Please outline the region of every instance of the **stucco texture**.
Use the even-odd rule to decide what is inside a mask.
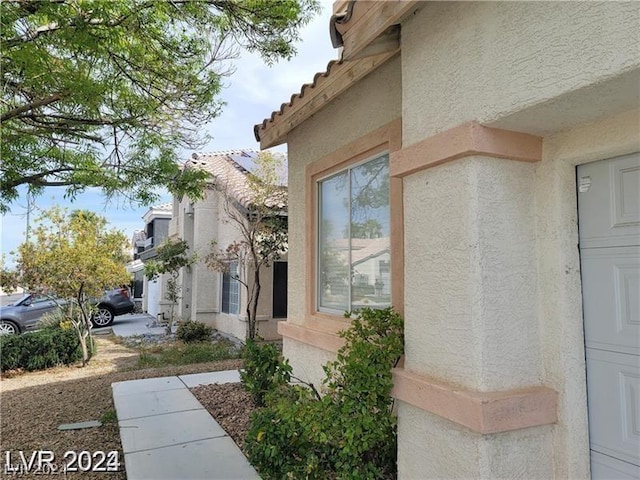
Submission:
[[[462,388],[481,391],[501,391],[544,385],[558,391],[557,424],[483,436],[401,401],[399,407],[399,478],[589,478],[589,449],[575,175],[575,165],[640,151],[640,94],[636,84],[640,74],[640,4],[636,2],[426,2],[402,23],[402,55],[362,80],[289,134],[290,232],[289,322],[303,324],[311,308],[306,292],[314,286],[306,274],[305,247],[313,218],[307,214],[305,167],[396,118],[402,117],[403,148],[469,121],[540,135],[543,139],[543,159],[535,164],[471,155],[403,177],[404,229],[404,294],[406,369]],[[322,376],[321,365],[332,356],[327,352],[285,337],[284,348],[297,376],[317,383]]]
[[[321,158],[369,132],[386,124],[400,116],[400,58],[394,58],[359,83],[357,89],[351,89],[327,105],[324,109],[291,132],[288,138],[289,178],[289,243],[291,247],[289,255],[289,279],[288,322],[303,324],[308,310],[306,292],[311,286],[310,279],[306,277],[304,249],[307,241],[307,234],[314,220],[306,215],[305,169],[308,164]],[[375,97],[375,103],[368,100]],[[285,339],[285,355],[287,348]]]
[[[540,385],[540,349],[536,313],[536,278],[531,266],[535,261],[533,184],[535,168],[532,164],[479,157],[469,157],[409,176],[404,181],[405,227],[405,315],[406,369],[424,374],[477,391],[503,390]]]
[[[576,165],[640,151],[640,110],[632,110],[544,138],[543,159],[536,167],[536,242],[539,285],[538,305],[543,359],[543,376],[545,384],[559,391],[558,422],[554,430],[554,470],[557,478],[588,478],[588,434],[586,414],[586,395],[580,264],[577,247],[578,239],[576,197]]]
[[[405,146],[473,119],[487,125],[521,111],[556,100],[563,95],[605,82],[626,72],[637,71],[640,66],[640,4],[632,2],[425,2],[424,7],[402,24],[403,136]],[[588,100],[605,108],[616,108],[620,111],[629,110],[628,96],[626,106],[615,95],[621,86],[601,97],[591,90]],[[572,113],[565,110],[555,111],[551,108],[538,117],[540,125],[526,124],[530,134],[533,127],[545,130],[554,122],[563,125],[559,117]],[[638,94],[637,83],[625,81],[628,93]],[[603,113],[582,108],[582,114],[598,118]],[[585,104],[575,101],[572,108]],[[519,131],[513,119],[511,128]],[[531,111],[523,116],[531,118]]]
[[[400,402],[398,409],[398,434],[402,442],[398,451],[398,478],[417,480],[429,478],[438,479],[520,479],[525,480],[554,478],[550,463],[540,461],[540,458],[550,457],[552,448],[550,440],[552,426],[538,427],[490,435],[483,435],[467,430],[437,416],[420,410],[410,405]]]

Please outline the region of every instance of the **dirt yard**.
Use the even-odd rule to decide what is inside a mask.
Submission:
[[[99,355],[86,368],[72,367],[60,367],[44,371],[4,376],[0,382],[0,439],[2,454],[0,458],[0,478],[11,478],[12,474],[6,470],[6,452],[10,452],[11,466],[20,463],[20,451],[28,459],[34,451],[47,450],[54,451],[56,464],[62,462],[65,452],[101,452],[117,451],[120,464],[118,471],[113,473],[95,472],[68,473],[67,478],[125,480],[124,462],[111,391],[111,383],[136,379],[236,369],[241,365],[240,360],[235,360],[142,370],[134,370],[138,352],[114,342],[111,338],[97,337]],[[199,394],[208,403],[218,397],[226,398],[230,404],[219,403],[212,409],[228,412],[232,405],[244,404],[235,388],[230,393],[220,390],[203,388]],[[56,430],[60,424],[80,422],[101,419],[103,426],[80,430],[62,431]],[[227,416],[227,425],[220,424],[234,432],[241,430],[236,424],[245,423],[244,414],[239,410]],[[38,475],[37,478],[66,478],[62,475]],[[19,478],[34,478],[31,474]]]

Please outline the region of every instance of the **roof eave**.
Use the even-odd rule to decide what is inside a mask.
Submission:
[[[330,33],[333,46],[340,49],[340,59],[329,62],[326,71],[316,74],[312,83],[303,85],[299,93],[293,95],[288,103],[283,103],[278,111],[274,111],[269,118],[254,126],[254,135],[263,150],[285,143],[288,134],[298,125],[305,121],[354,84],[394,56],[400,51],[400,22],[421,6],[419,0],[399,0],[373,1],[339,0],[334,3],[333,13],[330,23]]]
[[[398,53],[400,48],[348,62],[334,61],[329,63],[326,71],[316,74],[313,84],[305,84],[299,93],[292,95],[290,102],[282,104],[279,110],[272,113],[271,117],[254,126],[254,134],[262,149],[270,148],[285,143],[289,132],[323,108],[328,103],[344,92],[361,79],[379,67]]]

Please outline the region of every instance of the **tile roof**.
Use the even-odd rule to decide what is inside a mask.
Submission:
[[[312,83],[303,84],[299,93],[294,93],[291,97],[289,102],[282,103],[279,109],[271,113],[270,117],[265,119],[261,123],[254,125],[254,134],[256,141],[260,142],[261,138],[260,132],[272,124],[285,114],[287,110],[291,110],[296,102],[304,97],[307,92],[313,90],[324,82],[331,73],[334,66],[338,66],[344,63],[340,60],[331,60],[328,64],[326,70],[315,74]]]
[[[225,189],[232,198],[243,207],[249,209],[253,203],[255,195],[250,186],[247,178],[254,166],[253,160],[258,156],[259,152],[253,149],[240,149],[236,150],[223,151],[208,153],[194,153],[191,158],[184,164],[186,168],[200,168],[211,174],[214,180],[214,184],[220,188]],[[266,204],[274,208],[286,209],[286,187],[282,187],[281,195]]]

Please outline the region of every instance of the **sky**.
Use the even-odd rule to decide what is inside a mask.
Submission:
[[[298,54],[289,62],[281,61],[269,67],[257,55],[244,52],[232,63],[236,71],[225,80],[225,87],[221,96],[226,103],[220,116],[208,125],[207,130],[213,140],[197,151],[208,152],[245,148],[260,149],[253,135],[253,126],[271,115],[271,111],[278,110],[283,102],[288,102],[293,93],[298,93],[303,83],[311,83],[315,74],[326,70],[327,64],[338,57],[338,51],[331,46],[329,26],[333,0],[321,0],[322,12],[301,31],[302,40],[297,45]],[[107,218],[111,226],[123,231],[130,239],[134,231],[145,228],[142,217],[149,207],[135,208],[126,203],[113,201],[106,205],[103,197],[98,189],[91,189],[80,195],[72,202],[64,198],[64,188],[47,188],[43,194],[35,199],[36,206],[43,209],[56,205],[72,209],[80,208],[94,211]],[[2,215],[1,250],[8,265],[13,264],[11,253],[25,240],[27,201],[22,196],[11,204],[9,213]],[[165,195],[158,203],[169,202],[171,198]],[[183,156],[186,161],[191,155],[192,151],[185,151]],[[274,149],[286,153],[286,144]]]

